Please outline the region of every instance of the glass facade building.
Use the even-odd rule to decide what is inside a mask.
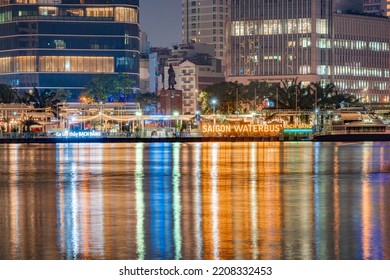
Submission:
[[[390,20],[382,17],[363,16],[361,12],[363,7],[363,1],[319,0],[231,0],[231,13],[228,33],[229,33],[227,72],[229,80],[242,82],[246,83],[255,79],[276,82],[286,79],[297,78],[305,83],[322,81],[323,85],[332,81],[341,90],[354,94],[368,102],[389,102],[390,91],[389,76],[390,54],[389,50],[390,38]]]
[[[110,0],[106,1],[88,0],[0,0],[0,83],[6,83],[19,90],[27,90],[34,87],[42,89],[55,89],[60,88],[79,93],[94,75],[124,73],[129,75],[135,82],[135,88],[139,85],[139,0]]]
[[[224,64],[226,45],[226,40],[225,31],[226,23],[229,13],[229,0],[182,0],[182,43],[187,44],[192,42],[197,43],[205,43],[213,45],[215,49],[215,57],[222,60],[222,64]]]

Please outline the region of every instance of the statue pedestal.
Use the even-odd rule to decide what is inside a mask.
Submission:
[[[167,115],[172,115],[176,111],[179,115],[182,114],[182,91],[180,90],[173,89],[169,89],[167,90],[161,90],[160,93],[160,107],[161,113]]]

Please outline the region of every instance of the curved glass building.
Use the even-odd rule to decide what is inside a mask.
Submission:
[[[10,0],[0,0],[0,83],[6,83],[19,90],[27,90],[34,87],[42,89],[55,89],[60,88],[79,93],[94,75],[124,73],[129,75],[135,82],[135,88],[139,85],[139,0]]]

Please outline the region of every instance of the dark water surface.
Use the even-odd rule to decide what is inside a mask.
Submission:
[[[0,145],[0,259],[245,259],[390,259],[390,143],[276,143],[168,143],[106,144]]]

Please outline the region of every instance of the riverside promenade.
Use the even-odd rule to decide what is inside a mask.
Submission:
[[[175,142],[250,142],[271,142],[294,141],[304,141],[311,140],[310,135],[304,134],[289,134],[281,133],[270,135],[258,135],[254,136],[248,135],[216,135],[210,134],[203,135],[199,133],[183,133],[179,135],[172,134],[168,136],[154,136],[131,133],[102,133],[98,131],[83,131],[79,132],[68,132],[64,134],[56,132],[56,134],[48,133],[0,133],[0,144],[35,143],[120,143],[135,143],[142,142],[146,143],[157,142],[166,142],[170,143]]]
[[[161,142],[166,142],[170,143],[175,142],[179,142],[183,143],[188,142],[264,142],[287,141],[293,141],[306,140],[298,137],[285,137],[281,136],[265,136],[261,137],[249,136],[236,136],[232,137],[220,136],[207,137],[209,136],[165,137],[158,138],[156,137],[116,137],[112,136],[108,137],[82,137],[78,138],[72,137],[65,138],[51,137],[18,137],[0,138],[0,144],[27,144],[40,143],[44,144],[55,143],[135,143],[142,142],[146,143]]]

